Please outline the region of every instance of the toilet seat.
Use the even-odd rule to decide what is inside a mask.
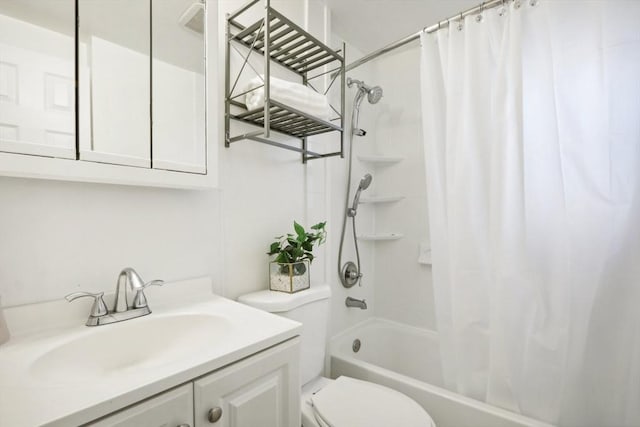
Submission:
[[[416,427],[435,427],[433,421],[426,411],[416,402],[407,396],[395,390],[376,384],[342,376],[321,389],[311,398],[315,417],[319,424],[324,427],[386,427],[391,426]]]

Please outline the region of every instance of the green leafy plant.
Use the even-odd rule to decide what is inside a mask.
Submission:
[[[311,231],[306,231],[303,226],[294,221],[294,228],[295,234],[288,234],[281,236],[275,237],[276,241],[271,243],[269,252],[267,254],[271,256],[276,255],[274,261],[280,263],[294,263],[304,260],[313,261],[314,257],[312,253],[314,246],[318,246],[325,242],[327,233],[325,229],[326,222],[321,222],[310,227]]]

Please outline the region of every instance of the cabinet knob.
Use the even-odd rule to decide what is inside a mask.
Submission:
[[[222,409],[219,407],[215,407],[211,409],[210,409],[208,413],[208,421],[211,423],[215,423],[221,419],[222,415]]]

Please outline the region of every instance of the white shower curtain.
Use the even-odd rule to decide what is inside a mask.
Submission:
[[[483,401],[563,426],[640,426],[640,1],[522,0],[484,11],[479,22],[474,15],[433,33],[422,35],[422,93],[424,138],[437,325],[440,336],[445,387]]]

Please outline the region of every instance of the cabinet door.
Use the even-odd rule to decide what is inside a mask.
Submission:
[[[78,18],[79,130],[80,159],[91,161],[149,168],[151,164],[151,119],[150,96],[151,76],[150,53],[150,0],[78,0]]]
[[[300,385],[299,362],[299,339],[295,338],[271,349],[264,351],[196,381],[194,384],[195,426],[200,427],[300,427]],[[210,410],[222,415],[217,421],[209,421]]]
[[[196,173],[206,174],[205,57],[206,3],[192,0],[152,0],[152,44],[153,48],[152,77],[152,149],[153,168]]]
[[[75,46],[75,0],[0,0],[0,152],[5,152],[72,159],[76,157],[74,72]]]
[[[173,390],[167,392],[109,416],[87,425],[91,427],[166,427],[193,426],[193,384],[189,383]]]

